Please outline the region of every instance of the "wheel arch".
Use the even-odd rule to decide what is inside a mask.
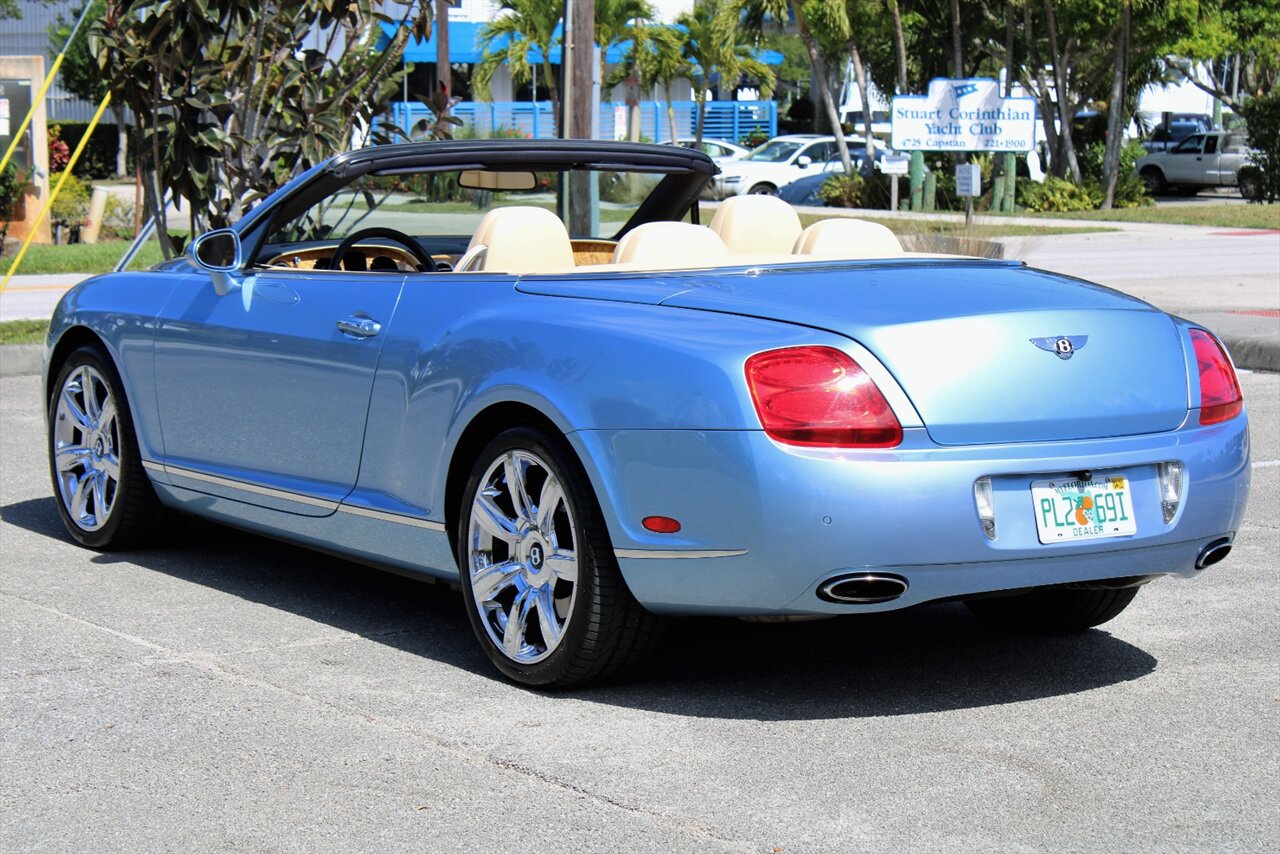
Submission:
[[[74,351],[85,345],[97,346],[111,362],[117,373],[120,374],[120,366],[107,342],[96,332],[87,326],[76,325],[68,328],[62,333],[49,356],[45,378],[44,401],[46,411],[51,403],[57,378],[63,364]]]
[[[504,431],[513,427],[526,426],[539,428],[554,436],[564,437],[564,432],[547,414],[530,404],[511,399],[490,404],[474,416],[463,430],[454,446],[448,465],[445,488],[445,525],[452,552],[457,553],[457,532],[460,501],[472,466],[478,454],[487,444]],[[570,443],[566,442],[570,452],[577,456]]]

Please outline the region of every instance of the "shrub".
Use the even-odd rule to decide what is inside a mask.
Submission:
[[[1078,159],[1083,177],[1087,180],[1102,181],[1105,152],[1105,142],[1095,142],[1079,151]],[[1135,140],[1127,143],[1121,148],[1118,175],[1123,176],[1132,175],[1137,160],[1148,153],[1141,143]]]
[[[107,196],[99,238],[100,240],[121,239],[131,239],[135,233],[135,213],[136,207],[133,201],[112,194]]]
[[[841,173],[833,175],[824,182],[819,189],[818,196],[826,205],[838,207],[853,208],[862,206],[865,181],[862,176],[857,174],[851,175]]]
[[[1017,203],[1031,212],[1062,212],[1092,210],[1101,203],[1101,196],[1088,186],[1077,185],[1067,180],[1048,176],[1043,184],[1038,184],[1028,181],[1018,183]]]
[[[1266,95],[1249,98],[1239,109],[1247,124],[1247,135],[1249,146],[1255,150],[1252,159],[1259,172],[1258,178],[1261,184],[1259,201],[1275,202],[1280,196],[1280,89]]]
[[[740,138],[739,144],[747,148],[753,149],[758,147],[769,140],[769,135],[765,130],[757,128],[748,133]]]
[[[88,215],[89,203],[91,192],[89,186],[72,175],[68,176],[50,210],[50,221],[55,226],[64,226],[76,230],[83,225]],[[56,186],[61,178],[63,173],[52,173],[50,177],[51,186]]]
[[[47,132],[47,150],[49,167],[51,172],[61,172],[69,162],[71,150],[68,144],[61,137],[59,124],[50,125]]]
[[[1238,172],[1238,186],[1243,197],[1249,202],[1262,202],[1266,200],[1266,188],[1265,175],[1260,167],[1250,164],[1242,167]]]

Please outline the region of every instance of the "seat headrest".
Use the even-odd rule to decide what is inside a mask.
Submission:
[[[904,254],[902,246],[891,230],[880,224],[852,218],[835,218],[818,222],[805,229],[795,241],[793,252],[799,255],[809,255],[847,259],[866,259],[892,257]]]
[[[496,271],[518,274],[530,274],[574,268],[574,256],[572,246],[566,227],[556,215],[545,208],[530,206],[511,206],[493,209],[486,213],[474,233],[464,257],[480,256],[469,268],[473,270]]]
[[[788,253],[802,230],[800,218],[789,204],[776,197],[767,195],[743,195],[731,197],[722,202],[713,216],[710,227],[733,253]]]
[[[653,222],[640,225],[625,234],[618,242],[613,257],[614,263],[633,263],[643,268],[677,269],[682,266],[704,266],[725,261],[729,253],[722,240],[708,227],[681,222]]]

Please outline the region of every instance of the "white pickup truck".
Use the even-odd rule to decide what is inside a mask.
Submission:
[[[1244,134],[1237,132],[1213,131],[1193,134],[1170,150],[1148,154],[1136,162],[1135,171],[1145,182],[1149,191],[1154,195],[1174,191],[1192,195],[1207,187],[1234,186],[1238,183],[1237,174],[1240,168],[1249,162],[1249,153]]]

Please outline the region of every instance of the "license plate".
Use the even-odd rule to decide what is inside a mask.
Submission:
[[[1109,476],[1086,481],[1066,478],[1036,481],[1031,484],[1039,541],[1043,544],[1134,535],[1137,529],[1127,477]]]

